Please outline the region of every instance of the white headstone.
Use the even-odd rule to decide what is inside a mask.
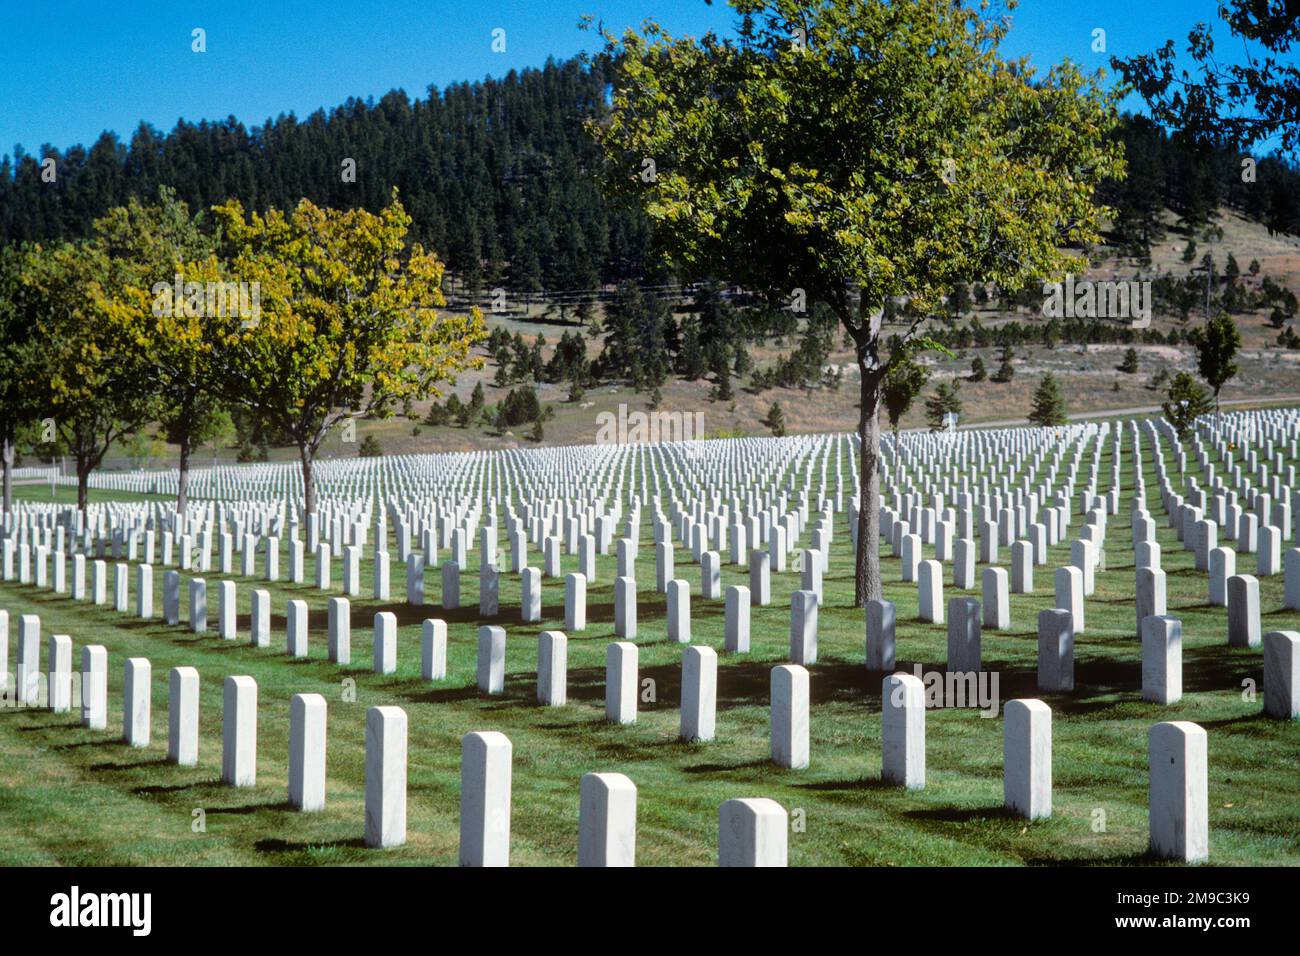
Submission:
[[[778,802],[765,798],[728,799],[721,807],[719,813],[719,840],[718,863],[720,867],[783,867],[787,865],[788,815]]]
[[[802,666],[789,664],[772,667],[770,682],[770,751],[773,764],[790,769],[805,769],[809,763],[809,672]]]
[[[629,642],[614,642],[607,645],[606,666],[605,714],[607,722],[621,724],[635,723],[637,710],[638,676],[638,646]]]
[[[636,819],[636,787],[630,779],[621,773],[586,773],[580,781],[578,867],[631,867],[635,865]]]
[[[1039,699],[1017,699],[1006,703],[1004,715],[1004,805],[1030,820],[1050,817],[1052,810],[1052,747],[1051,708]]]
[[[1264,712],[1270,716],[1285,720],[1300,720],[1300,631],[1275,631],[1266,634],[1263,641],[1264,649]]]
[[[123,739],[131,746],[141,748],[148,747],[151,739],[151,664],[147,658],[131,658],[126,661],[124,671],[123,715],[124,721]]]
[[[713,740],[715,731],[716,688],[717,678],[717,654],[712,648],[704,646],[688,647],[683,650],[681,702],[679,737],[685,742]]]
[[[925,784],[925,691],[921,680],[914,675],[897,673],[885,677],[882,683],[882,779],[887,782],[903,786],[909,789],[922,789]]]
[[[447,675],[447,626],[445,621],[440,619],[426,619],[422,626],[421,657],[422,664],[421,671],[423,679],[429,681],[444,680]]]
[[[1149,732],[1149,820],[1150,850],[1155,857],[1198,863],[1208,857],[1207,735],[1202,727],[1186,721],[1156,723]]]
[[[503,733],[488,731],[467,733],[462,739],[460,845],[459,859],[462,866],[485,867],[508,866],[510,843],[512,744]]]
[[[537,701],[544,706],[564,706],[567,702],[567,636],[561,631],[542,631],[538,638]]]
[[[498,626],[480,626],[478,630],[476,675],[478,689],[485,694],[501,694],[504,690],[506,639],[505,628]]]
[[[366,718],[365,749],[365,844],[375,849],[403,845],[406,841],[407,803],[407,753],[408,723],[405,711],[395,706],[369,707]]]
[[[181,766],[196,766],[198,761],[199,737],[199,702],[200,680],[198,671],[192,667],[173,667],[169,676],[169,719],[168,760]]]
[[[257,684],[252,676],[230,676],[224,681],[223,700],[223,737],[222,782],[238,787],[251,787],[256,785],[257,741]]]
[[[289,772],[289,802],[300,811],[311,812],[323,809],[326,801],[327,705],[325,698],[318,693],[294,694],[291,700],[290,715]]]

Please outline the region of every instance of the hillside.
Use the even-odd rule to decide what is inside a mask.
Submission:
[[[931,352],[921,359],[932,371],[928,395],[936,381],[962,379],[963,424],[1010,422],[1027,416],[1034,385],[1047,370],[1059,378],[1069,414],[1084,415],[1159,406],[1165,395],[1149,386],[1160,369],[1195,371],[1195,352],[1189,345],[1135,345],[1141,370],[1133,375],[1118,371],[1127,344],[1063,345],[1051,349],[1041,346],[1017,346],[1011,383],[967,382],[973,358],[981,356],[990,372],[998,366],[998,347],[959,350],[952,360]],[[706,434],[769,434],[762,420],[772,402],[780,402],[790,432],[851,431],[857,423],[857,378],[852,355],[838,335],[830,361],[846,371],[842,388],[771,389],[753,395],[737,378],[735,400],[724,402],[710,400],[711,382],[703,378],[691,383],[675,376],[662,389],[664,411],[703,412]],[[1300,402],[1300,351],[1277,348],[1277,333],[1261,312],[1237,316],[1243,339],[1240,374],[1226,385],[1221,398],[1232,405],[1288,398]],[[1243,264],[1255,259],[1261,264],[1260,279],[1244,276],[1244,284],[1257,287],[1264,274],[1293,289],[1300,288],[1300,238],[1269,234],[1265,227],[1222,209],[1215,223],[1223,229],[1223,240],[1198,247],[1225,262],[1229,252]],[[596,441],[599,414],[626,403],[629,411],[646,410],[648,397],[624,386],[604,385],[588,390],[581,403],[567,403],[567,384],[539,384],[538,399],[553,406],[555,419],[544,424],[546,444],[572,444]],[[357,435],[375,434],[388,454],[527,445],[522,427],[517,434],[498,435],[486,428],[431,427],[400,419],[362,422]],[[489,324],[522,334],[530,345],[538,334],[546,337],[548,358],[560,333],[581,327],[546,319],[537,311],[533,319],[486,317]],[[1187,238],[1174,230],[1171,215],[1168,239],[1153,249],[1149,276],[1161,273],[1185,274],[1189,267],[1180,260]],[[453,391],[466,402],[476,384],[483,383],[488,405],[500,401],[509,389],[493,387],[494,365],[490,360],[484,369],[462,376]],[[1133,276],[1140,265],[1133,259],[1113,255],[1087,274],[1091,280]],[[1006,321],[1043,321],[1025,310],[1012,313],[983,308],[976,312],[982,325],[994,328]],[[1166,333],[1175,328],[1189,329],[1204,321],[1196,312],[1184,326],[1174,316],[1155,314],[1151,328]],[[757,368],[768,365],[786,349],[769,344],[750,347]],[[925,428],[923,400],[918,400],[903,421],[903,428]],[[351,449],[331,439],[324,451],[326,456],[350,453]],[[598,355],[602,340],[587,336],[589,358]],[[273,457],[292,457],[289,449],[272,449]],[[428,402],[413,409],[423,419]]]

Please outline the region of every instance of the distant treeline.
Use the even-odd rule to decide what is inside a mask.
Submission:
[[[610,67],[606,62],[570,60],[475,83],[459,83],[414,101],[399,90],[375,100],[354,100],[300,120],[287,114],[249,129],[233,117],[218,122],[182,123],[165,135],[143,122],[126,143],[106,132],[88,149],[76,145],[62,153],[52,147],[0,160],[0,242],[83,237],[96,217],[134,197],[153,201],[161,184],[171,185],[194,210],[237,198],[250,208],[291,208],[303,197],[328,207],[381,209],[395,185],[414,220],[411,236],[439,252],[460,288],[476,291],[500,286],[517,291],[586,290],[625,278],[648,283],[665,277],[650,257],[650,229],[640,211],[613,205],[602,196],[596,175],[603,159],[583,130],[583,122],[603,111]],[[1159,215],[1166,206],[1193,228],[1203,225],[1217,205],[1225,204],[1277,231],[1300,234],[1300,169],[1277,158],[1259,159],[1251,182],[1243,181],[1242,155],[1188,148],[1143,118],[1128,118],[1121,128],[1129,159],[1129,178],[1108,188],[1102,198],[1118,209],[1117,238],[1126,251],[1140,256],[1162,237]],[[54,182],[42,179],[43,159],[54,158]],[[355,161],[355,182],[345,181],[345,160]]]
[[[1163,209],[1172,210],[1179,218],[1180,224],[1194,230],[1207,224],[1212,213],[1222,204],[1236,210],[1248,218],[1264,224],[1271,233],[1300,234],[1300,169],[1276,156],[1257,159],[1232,150],[1192,146],[1166,132],[1143,116],[1126,116],[1117,133],[1124,141],[1129,173],[1123,182],[1109,183],[1101,194],[1104,201],[1116,209],[1115,237],[1125,253],[1141,257],[1149,255],[1151,243],[1160,241],[1166,233],[1161,223]]]
[[[159,185],[170,185],[192,209],[205,209],[235,197],[252,209],[293,208],[302,197],[327,207],[378,210],[389,202],[394,185],[414,221],[410,237],[434,249],[466,288],[591,289],[603,282],[647,277],[648,223],[637,209],[615,207],[604,199],[593,173],[601,162],[600,152],[583,130],[583,121],[603,109],[608,66],[571,60],[475,83],[459,83],[414,102],[402,91],[389,92],[377,102],[354,100],[300,120],[287,114],[250,129],[233,117],[218,122],[180,123],[166,136],[142,122],[126,144],[106,132],[88,150],[78,145],[62,153],[51,147],[0,161],[0,242],[85,236],[95,218],[132,197],[156,201]],[[55,182],[42,181],[43,158],[55,158]],[[355,161],[355,182],[346,182],[344,160]]]

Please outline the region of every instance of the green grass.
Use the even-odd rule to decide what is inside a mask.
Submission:
[[[638,564],[641,677],[655,680],[657,702],[642,703],[635,726],[613,727],[603,721],[604,655],[613,633],[613,556],[598,558],[600,579],[588,587],[588,630],[569,635],[569,705],[544,709],[535,703],[536,635],[545,628],[563,629],[563,581],[545,579],[542,624],[518,624],[519,577],[502,575],[500,618],[508,633],[506,694],[489,699],[475,691],[477,554],[462,579],[462,598],[475,606],[455,612],[402,605],[404,565],[392,563],[393,603],[353,599],[353,668],[338,668],[326,660],[325,619],[328,596],[310,587],[239,580],[240,640],[226,643],[215,636],[217,572],[209,574],[210,632],[201,635],[14,583],[0,583],[0,599],[16,636],[20,613],[42,618],[42,660],[48,634],[68,633],[76,646],[103,643],[109,650],[109,730],[87,732],[76,715],[6,708],[0,714],[0,864],[141,865],[454,864],[458,856],[460,737],[469,730],[502,730],[514,743],[511,862],[520,866],[575,863],[579,780],[586,771],[624,771],[638,786],[638,863],[645,865],[710,865],[716,860],[718,806],[731,797],[766,796],[779,801],[801,825],[790,834],[790,865],[1147,864],[1147,732],[1158,720],[1194,720],[1209,732],[1210,860],[1220,865],[1300,864],[1300,725],[1263,718],[1259,700],[1243,700],[1243,680],[1262,686],[1261,652],[1227,647],[1225,610],[1207,606],[1206,582],[1162,519],[1153,467],[1145,475],[1168,576],[1168,611],[1184,621],[1184,698],[1169,708],[1140,701],[1140,647],[1134,632],[1133,569],[1128,521],[1129,449],[1126,441],[1120,514],[1111,517],[1106,558],[1076,651],[1076,692],[1041,696],[1035,688],[1036,612],[1052,605],[1052,570],[1068,562],[1068,539],[1035,572],[1035,593],[1012,596],[1012,630],[983,633],[984,669],[999,672],[1001,700],[1042,696],[1053,709],[1054,815],[1030,824],[1002,811],[1002,722],[971,709],[927,712],[927,785],[918,792],[880,784],[880,676],[863,667],[864,617],[852,604],[852,563],[843,514],[837,520],[820,621],[820,662],[812,668],[811,768],[786,772],[768,763],[769,668],[788,659],[789,593],[798,587],[797,572],[773,575],[773,605],[753,610],[751,654],[723,654],[723,603],[700,600],[698,567],[679,549],[676,575],[691,581],[693,640],[719,650],[717,739],[691,746],[677,741],[681,648],[665,641],[663,597],[652,592],[654,570],[650,512],[644,512]],[[401,705],[409,716],[408,843],[386,852],[364,849],[364,719],[370,705]],[[299,692],[321,693],[329,700],[328,805],[322,813],[298,814],[286,804],[289,698]],[[258,783],[238,790],[220,785],[222,681],[233,674],[251,674],[259,684]],[[195,665],[202,676],[200,763],[193,769],[166,763],[167,670]],[[898,668],[944,669],[945,628],[918,622],[915,586],[899,583],[899,560],[885,557],[886,596],[898,603]],[[153,661],[153,744],[140,751],[120,743],[122,664],[131,655]],[[420,623],[438,615],[449,621],[448,680],[429,685],[419,677]],[[383,608],[399,619],[399,672],[383,678],[369,672],[371,620]],[[292,597],[311,605],[311,653],[304,661],[284,656],[285,608]],[[273,648],[249,647],[247,613],[253,586],[273,591]],[[1282,610],[1281,576],[1260,580],[1264,631],[1300,628],[1300,613]],[[748,583],[745,571],[724,564],[723,583]],[[425,578],[430,602],[440,594],[436,571]],[[156,569],[154,608],[161,612],[162,570]],[[355,680],[356,702],[344,702],[345,679]],[[194,832],[195,810],[206,814],[206,832]],[[1109,450],[1100,467],[1102,491],[1109,480]],[[362,566],[363,592],[369,595],[370,562]],[[958,595],[947,568],[945,599]],[[1238,570],[1253,570],[1253,559],[1242,555]],[[576,557],[564,556],[564,571],[576,570]]]

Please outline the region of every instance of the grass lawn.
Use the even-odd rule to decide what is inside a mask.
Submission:
[[[799,587],[797,571],[773,576],[773,604],[752,610],[751,654],[724,654],[723,603],[699,598],[699,569],[685,549],[676,551],[677,575],[691,583],[693,640],[719,650],[717,738],[701,745],[677,742],[681,647],[665,640],[663,596],[655,594],[651,512],[643,512],[638,563],[641,677],[654,680],[655,701],[641,703],[635,726],[609,726],[603,721],[604,648],[613,638],[613,555],[598,558],[599,579],[588,587],[587,630],[569,635],[569,705],[546,709],[535,704],[536,637],[542,629],[563,629],[563,580],[545,579],[542,624],[518,624],[519,578],[502,574],[500,618],[507,630],[506,693],[489,699],[475,690],[477,551],[461,580],[466,609],[441,614],[437,570],[426,573],[427,608],[404,605],[404,565],[392,561],[393,603],[352,599],[353,667],[337,668],[326,659],[326,595],[307,585],[238,580],[240,640],[216,637],[217,573],[209,574],[209,633],[197,634],[12,582],[0,583],[0,599],[16,639],[19,614],[41,615],[43,663],[49,634],[71,634],[76,668],[84,644],[104,644],[109,652],[109,729],[84,730],[77,715],[6,707],[0,718],[0,864],[140,865],[456,864],[458,844],[460,737],[471,730],[501,730],[514,742],[511,863],[566,866],[576,862],[579,779],[588,771],[623,771],[638,785],[638,864],[711,866],[716,860],[718,807],[730,797],[770,796],[791,812],[790,865],[1147,864],[1147,733],[1160,720],[1195,720],[1209,733],[1210,861],[1224,865],[1300,864],[1300,724],[1264,718],[1259,698],[1245,700],[1243,681],[1262,691],[1262,651],[1228,648],[1225,609],[1208,606],[1206,580],[1163,519],[1153,466],[1147,465],[1148,506],[1157,520],[1171,614],[1183,621],[1184,698],[1169,708],[1140,701],[1140,646],[1136,638],[1129,511],[1131,447],[1125,440],[1120,513],[1110,518],[1105,558],[1076,648],[1076,691],[1040,696],[1035,685],[1037,612],[1053,605],[1052,571],[1069,561],[1068,538],[1035,573],[1035,593],[1011,596],[1012,630],[983,634],[984,668],[998,674],[1000,700],[1041,696],[1053,708],[1054,810],[1051,820],[1027,823],[1002,811],[1002,717],[986,718],[976,709],[938,709],[927,712],[927,784],[921,792],[886,787],[880,783],[880,675],[864,668],[864,614],[852,608],[852,560],[845,516],[838,514],[820,618],[820,662],[812,667],[811,768],[783,771],[768,762],[768,696],[770,667],[787,660],[790,592]],[[400,705],[409,716],[408,843],[384,852],[364,848],[364,726],[367,707]],[[287,803],[289,703],[293,693],[319,692],[329,700],[327,808],[319,813],[295,813]],[[259,685],[257,786],[240,790],[220,785],[222,680],[251,674]],[[898,667],[943,671],[946,628],[917,621],[916,586],[899,582],[899,560],[882,559],[887,595],[898,607]],[[202,675],[199,766],[183,769],[166,763],[168,670],[193,665]],[[153,663],[153,743],[143,750],[121,744],[123,663],[131,655]],[[371,622],[377,610],[395,611],[399,621],[399,671],[383,678],[369,670]],[[421,620],[439,615],[448,621],[448,679],[429,685],[419,675]],[[285,609],[292,597],[309,601],[311,650],[307,660],[285,657]],[[254,586],[273,592],[273,646],[260,650],[248,644],[248,607]],[[1281,575],[1261,580],[1262,630],[1300,629],[1300,612],[1282,610]],[[749,583],[745,570],[724,564],[723,584]],[[1109,488],[1109,442],[1099,469],[1102,492]],[[161,613],[163,569],[156,569],[154,611]],[[18,488],[34,500],[48,500],[48,490]],[[370,595],[371,565],[365,560],[360,580]],[[946,565],[945,600],[958,594]],[[340,594],[341,563],[335,563],[332,595]],[[1238,571],[1253,571],[1253,556],[1240,555]],[[576,556],[564,555],[564,572],[576,570]]]

